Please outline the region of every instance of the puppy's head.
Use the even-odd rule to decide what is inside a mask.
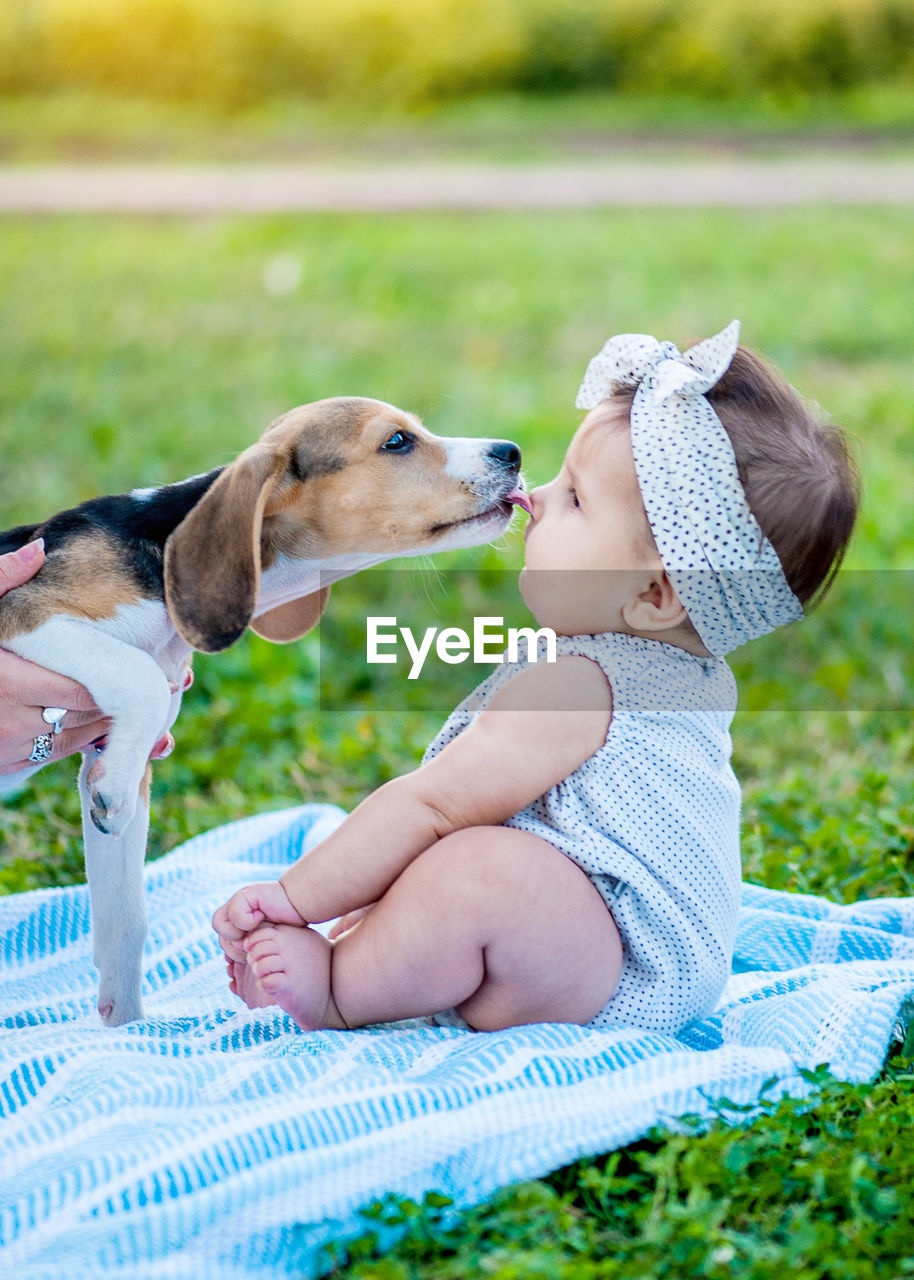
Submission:
[[[508,496],[517,493],[521,451],[511,442],[487,439],[449,439],[433,436],[416,417],[378,400],[339,397],[296,408],[278,419],[257,443],[232,462],[168,539],[165,558],[166,601],[179,632],[194,648],[213,653],[233,643],[250,623],[256,609],[261,572],[280,559],[326,562],[335,557],[366,554],[383,558],[473,545],[494,539],[509,523],[513,508]],[[256,630],[274,640],[294,639],[315,624],[326,601],[327,589],[259,617]]]

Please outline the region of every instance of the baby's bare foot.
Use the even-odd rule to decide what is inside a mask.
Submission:
[[[339,1013],[331,992],[331,967],[332,945],[320,934],[309,928],[285,925],[264,924],[250,933],[244,943],[248,958],[248,966],[264,994],[288,1013],[303,1030],[326,1028],[344,1029],[346,1024]]]
[[[230,990],[245,1002],[249,1008],[257,1008],[272,1005],[276,1002],[260,985],[254,972],[247,962],[227,958],[227,966]]]

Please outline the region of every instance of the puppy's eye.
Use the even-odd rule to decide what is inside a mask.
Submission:
[[[381,446],[381,451],[398,452],[404,452],[410,450],[414,443],[413,438],[400,430],[396,430]]]

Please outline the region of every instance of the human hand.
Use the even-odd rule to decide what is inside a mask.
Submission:
[[[246,953],[241,943],[245,936],[263,922],[303,926],[307,923],[291,903],[280,881],[271,881],[248,885],[238,891],[213,914],[212,924],[224,952],[230,960],[246,961]]]
[[[49,725],[42,717],[42,710],[51,706],[65,711],[63,731],[53,735],[53,757],[59,759],[84,750],[104,737],[110,725],[84,687],[65,676],[49,671],[6,650],[0,649],[0,777],[28,768],[35,738],[49,732]],[[0,556],[0,596],[29,580],[44,562],[44,543],[39,539],[14,552]],[[174,749],[174,739],[167,733],[155,745],[151,758],[163,758]]]
[[[88,692],[73,680],[44,669],[8,651],[0,650],[0,775],[14,773],[28,767],[35,737],[49,732],[49,726],[42,718],[43,707],[57,707],[66,711],[65,728],[53,740],[55,758],[61,758],[84,749],[105,732],[108,725]],[[37,572],[44,560],[44,542],[37,540],[16,551],[0,556],[0,596],[26,582]]]

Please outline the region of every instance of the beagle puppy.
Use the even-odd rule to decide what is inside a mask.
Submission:
[[[0,646],[84,684],[111,723],[104,752],[85,755],[79,780],[101,1018],[112,1027],[141,1017],[142,952],[146,929],[142,874],[149,823],[149,753],[178,716],[183,671],[192,651],[218,652],[233,644],[248,627],[273,642],[290,642],[314,627],[327,604],[329,584],[386,559],[485,543],[499,535],[510,521],[514,504],[528,505],[519,477],[520,449],[510,441],[435,437],[416,417],[382,401],[362,398],[334,398],[291,409],[231,464],[174,484],[91,500],[40,523],[0,533],[0,553],[39,537],[45,540],[46,560],[36,577],[0,598]],[[10,790],[44,765],[39,763],[0,780],[0,790]]]

